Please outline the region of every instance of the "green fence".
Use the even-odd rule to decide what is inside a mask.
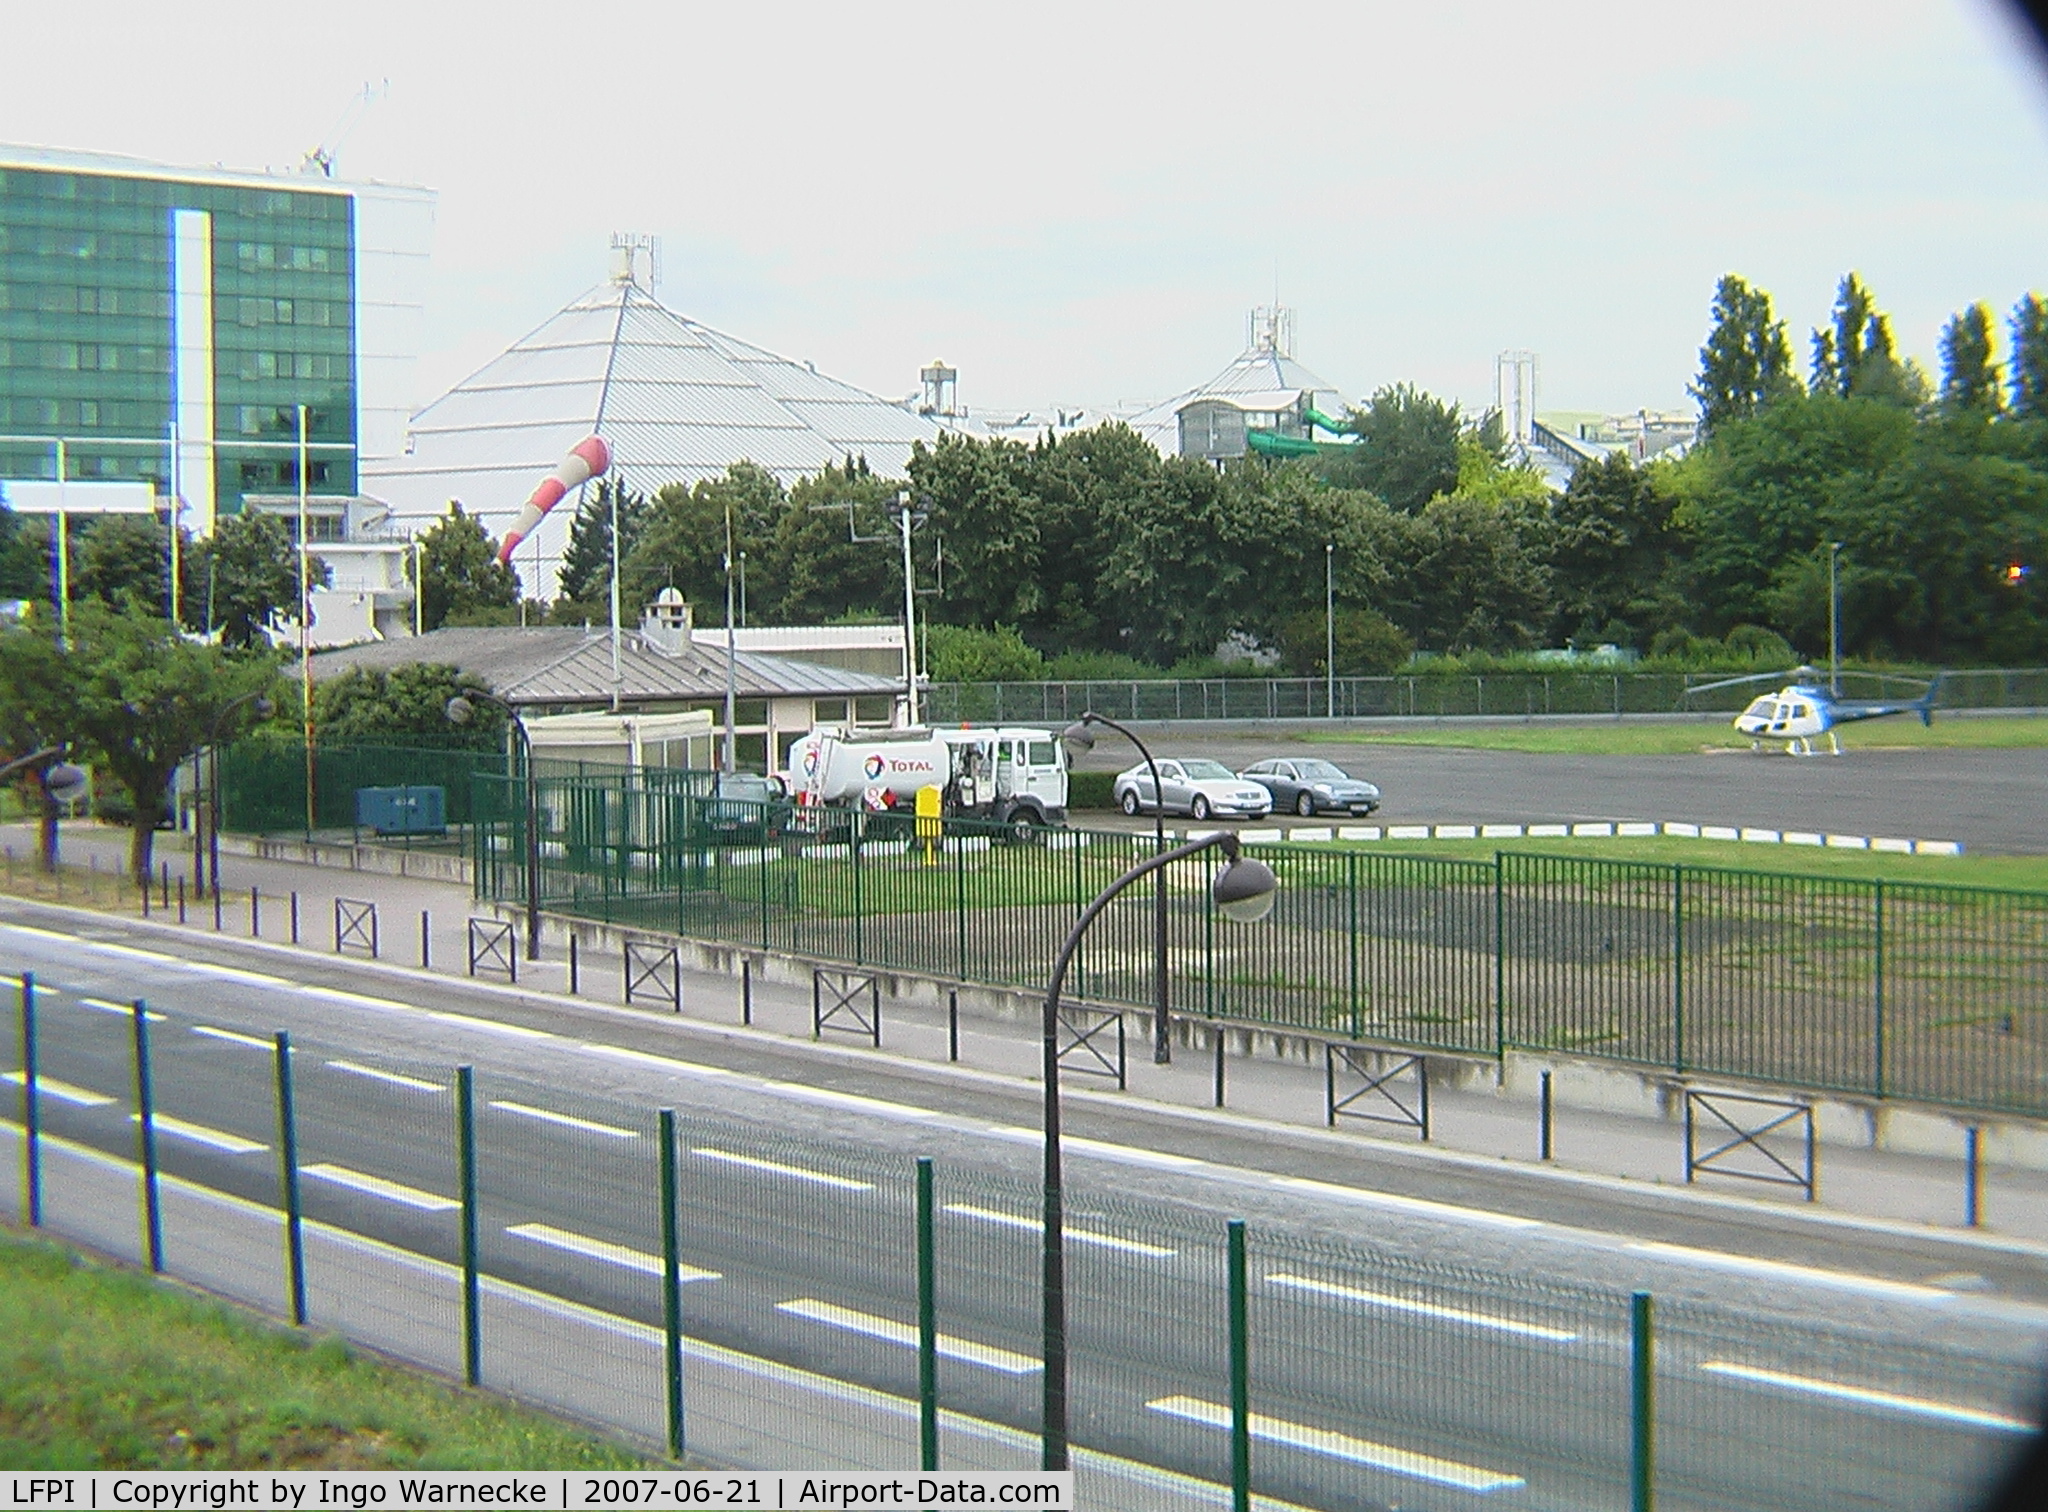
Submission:
[[[2048,894],[1511,853],[1467,861],[1298,844],[1261,847],[1282,882],[1275,913],[1258,927],[1229,924],[1211,907],[1201,860],[1168,869],[1170,980],[1175,1011],[1411,1049],[1488,1056],[1529,1049],[1845,1093],[2048,1115]],[[1018,846],[992,827],[954,821],[929,856],[896,819],[838,815],[836,832],[805,838],[722,835],[709,818],[740,806],[705,799],[702,773],[658,781],[539,779],[543,906],[622,925],[964,982],[1037,988],[1078,910],[1154,844],[1150,835],[1057,830]],[[1071,991],[1095,1002],[1141,1006],[1153,1001],[1153,892],[1142,884],[1111,905],[1090,932],[1072,970]],[[524,900],[523,784],[479,775],[473,857],[479,897]]]
[[[449,825],[468,825],[473,776],[480,774],[506,775],[507,759],[501,751],[372,744],[323,745],[315,744],[313,829],[352,829],[356,819],[356,791],[365,788],[437,785],[445,790]],[[305,753],[302,743],[244,742],[221,751],[222,830],[243,833],[304,832],[307,826]]]

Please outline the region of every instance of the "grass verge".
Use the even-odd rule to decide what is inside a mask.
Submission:
[[[1750,755],[1749,742],[1735,733],[1728,721],[1591,722],[1583,724],[1489,723],[1461,720],[1409,730],[1311,732],[1304,739],[1325,744],[1448,747],[1558,755],[1667,755],[1713,753]],[[1909,717],[1854,723],[1841,731],[1847,759],[1858,751],[1902,749],[2012,749],[2048,747],[2048,717],[2023,716],[1937,719],[1928,727]],[[1783,760],[1781,749],[1771,746],[1768,753]]]
[[[551,1469],[634,1467],[647,1463],[624,1447],[501,1399],[457,1388],[426,1375],[356,1355],[340,1338],[293,1334],[226,1305],[88,1258],[60,1245],[0,1229],[0,1464],[13,1469]]]

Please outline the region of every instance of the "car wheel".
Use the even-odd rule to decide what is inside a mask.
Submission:
[[[1122,795],[1121,802],[1122,812],[1128,816],[1135,816],[1139,814],[1141,806],[1139,796],[1134,788],[1127,788]]]
[[[1306,818],[1314,816],[1316,809],[1313,794],[1306,790],[1302,790],[1297,796],[1294,807],[1297,815]]]
[[[1210,818],[1211,812],[1209,801],[1205,795],[1197,794],[1193,797],[1190,807],[1190,816],[1197,821],[1206,821]]]
[[[1042,825],[1036,813],[1029,809],[1020,809],[1012,813],[1007,822],[1007,835],[1012,845],[1028,845],[1040,843]]]

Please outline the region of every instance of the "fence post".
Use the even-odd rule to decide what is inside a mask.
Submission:
[[[252,885],[250,891],[250,930],[251,938],[260,938],[260,893],[258,885]]]
[[[132,1004],[132,1014],[137,1104],[138,1142],[143,1175],[144,1224],[148,1262],[153,1273],[160,1273],[164,1270],[158,1164],[155,1138],[153,1092],[146,1002],[138,997]]]
[[[35,1016],[35,980],[32,972],[23,972],[21,978],[21,1030],[23,1061],[23,1107],[25,1208],[29,1227],[40,1227],[42,1206],[40,1111],[38,1083],[37,1031]]]
[[[186,881],[184,876],[180,875],[177,880],[177,911],[179,925],[187,924],[187,912]]]
[[[1355,850],[1344,852],[1346,880],[1348,954],[1347,961],[1347,995],[1349,1014],[1350,1038],[1359,1038],[1362,1032],[1362,1018],[1359,917],[1359,855]]]
[[[1231,1415],[1232,1512],[1250,1512],[1250,1420],[1247,1231],[1243,1220],[1232,1219],[1228,1222],[1229,1358]]]
[[[1214,1052],[1213,1079],[1214,1105],[1218,1108],[1225,1107],[1225,1035],[1221,1023],[1212,1021]]]
[[[1674,1074],[1682,1074],[1684,1063],[1684,969],[1685,947],[1683,909],[1683,863],[1674,863],[1672,869],[1672,950],[1673,954],[1672,987],[1672,1066]]]
[[[1504,1060],[1506,1036],[1505,1029],[1505,937],[1504,851],[1496,850],[1494,861],[1494,962],[1495,1053],[1497,1060]]]
[[[1965,1226],[1972,1228],[1980,1227],[1982,1218],[1982,1190],[1981,1127],[1972,1125],[1965,1132]]]
[[[287,1273],[293,1322],[302,1328],[307,1322],[307,1310],[302,1225],[302,1210],[290,1041],[287,1031],[275,1032],[275,1079],[280,1138],[280,1179],[285,1218]]]
[[[681,1460],[686,1450],[683,1395],[678,1168],[674,1109],[661,1109],[658,1115],[660,1147],[660,1210],[663,1252],[664,1377],[667,1436],[670,1457]]]
[[[294,889],[290,894],[290,942],[295,945],[300,943],[300,903],[298,891]]]
[[[1552,1071],[1545,1069],[1540,1074],[1540,1160],[1549,1161],[1553,1158],[1553,1112]]]
[[[473,1068],[465,1064],[456,1070],[456,1098],[458,1157],[461,1209],[461,1259],[463,1275],[463,1339],[466,1383],[473,1387],[481,1383],[480,1299],[478,1269],[478,1226],[476,1157],[473,1098]]]
[[[572,928],[568,941],[567,978],[567,987],[569,995],[577,995],[579,991],[579,954],[578,937]]]
[[[753,1020],[753,993],[751,963],[751,958],[743,955],[741,959],[741,992],[742,1024],[751,1027]]]
[[[220,932],[223,927],[223,903],[221,891],[216,877],[212,893],[213,917],[213,927],[216,932]]]
[[[1873,1068],[1874,1094],[1882,1099],[1886,1094],[1885,997],[1884,882],[1881,878],[1874,880],[1873,955]]]
[[[948,1062],[957,1062],[959,1058],[959,1029],[958,988],[951,988],[948,994]]]
[[[916,1164],[916,1229],[921,1470],[929,1472],[939,1469],[939,1419],[937,1375],[937,1329],[934,1186],[934,1169],[931,1157],[918,1157]]]
[[[431,969],[430,936],[431,924],[430,911],[422,908],[420,916],[420,963],[423,970]]]
[[[1653,1306],[1651,1293],[1639,1291],[1632,1295],[1631,1313],[1632,1335],[1631,1363],[1632,1367],[1631,1512],[1654,1512],[1654,1450],[1655,1434]]]

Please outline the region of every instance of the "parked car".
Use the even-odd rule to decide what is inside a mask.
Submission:
[[[1237,776],[1221,763],[1206,759],[1170,759],[1157,761],[1160,785],[1164,790],[1164,812],[1185,814],[1200,822],[1214,817],[1263,818],[1271,811],[1271,798],[1264,787]],[[1118,775],[1112,789],[1115,801],[1125,814],[1134,815],[1160,807],[1153,789],[1150,769],[1142,763]]]
[[[782,834],[787,827],[792,806],[780,779],[745,773],[719,774],[711,796],[701,801],[698,812],[701,825],[707,839],[714,844],[759,844]]]
[[[1352,776],[1333,763],[1319,758],[1266,760],[1251,765],[1238,775],[1264,787],[1269,792],[1274,811],[1289,810],[1305,818],[1322,813],[1339,813],[1362,817],[1375,811],[1381,803],[1381,792],[1374,784]]]

